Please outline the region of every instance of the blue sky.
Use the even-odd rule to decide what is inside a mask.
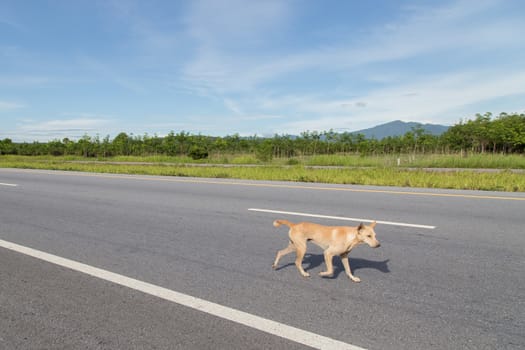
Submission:
[[[218,136],[235,134],[248,135],[298,134],[307,130],[354,131],[397,119],[451,125],[480,113],[525,112],[525,2],[520,0],[426,1],[394,1],[224,0],[156,1],[93,0],[35,1],[3,0],[0,5],[0,139],[8,137],[15,141],[47,140],[100,135],[113,137],[120,132],[164,136],[172,130]]]

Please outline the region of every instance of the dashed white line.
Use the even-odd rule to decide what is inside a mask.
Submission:
[[[15,187],[19,186],[16,184],[4,183],[0,183],[0,186],[4,186]]]
[[[6,241],[0,240],[1,247],[86,274],[117,284],[188,307],[234,322],[280,337],[318,349],[338,349],[363,350],[363,348],[327,337],[241,311],[155,285],[68,259]]]
[[[429,229],[435,229],[436,226],[405,223],[385,221],[368,219],[359,218],[355,218],[335,216],[331,216],[318,214],[304,213],[298,212],[282,211],[266,209],[248,208],[249,211],[270,213],[277,214],[289,215],[307,217],[313,217],[318,218],[339,220],[359,222],[370,222],[375,221],[379,224],[398,226],[407,227]]]

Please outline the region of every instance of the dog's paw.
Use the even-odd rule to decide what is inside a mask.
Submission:
[[[303,277],[310,277],[310,274],[306,272],[307,273],[302,274]]]
[[[324,277],[331,277],[333,276],[333,272],[325,271],[321,272],[319,272],[319,276]]]
[[[272,269],[275,269],[273,270],[277,269],[277,265],[276,264],[272,264]]]
[[[361,282],[361,279],[358,277],[352,276],[354,277],[350,277],[351,280],[357,283]]]

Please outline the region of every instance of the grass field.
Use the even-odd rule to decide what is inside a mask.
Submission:
[[[440,154],[414,154],[363,156],[352,154],[345,154],[306,156],[287,158],[275,158],[267,163],[259,160],[252,154],[211,154],[209,158],[200,160],[195,160],[187,156],[166,156],[162,155],[142,156],[119,156],[107,158],[87,158],[79,156],[65,156],[61,157],[45,156],[0,156],[3,160],[18,161],[83,161],[128,162],[165,163],[190,164],[211,164],[290,165],[323,166],[372,167],[398,167],[398,159],[400,167],[433,168],[477,168],[500,169],[525,169],[525,155],[507,155],[486,153],[468,155],[452,154],[448,155]]]
[[[271,161],[266,163],[260,161],[253,155],[245,155],[212,155],[209,159],[196,161],[189,157],[152,156],[148,157],[116,157],[105,159],[113,161],[131,161],[181,163],[187,164],[196,163],[221,164],[254,164],[277,165],[298,165],[321,166],[376,167],[397,167],[399,162],[399,167],[454,168],[479,168],[502,169],[525,169],[525,155],[476,154],[467,156],[431,154],[427,155],[414,155],[410,154],[396,155],[363,156],[355,155],[324,155],[288,158],[275,158]]]
[[[0,156],[0,167],[79,171],[107,173],[139,174],[173,176],[291,181],[388,186],[458,189],[525,192],[525,174],[508,171],[489,173],[466,170],[445,172],[424,170],[418,167],[461,168],[478,168],[525,169],[524,156],[476,156],[466,160],[462,157],[418,156],[402,156],[410,169],[404,168],[402,159],[401,166],[397,166],[397,157],[322,156],[308,158],[278,159],[265,164],[245,155],[243,158],[230,156],[227,162],[223,156],[221,162],[214,160],[208,162],[209,166],[194,166],[191,158],[179,157],[119,157],[93,162],[80,157],[48,157]],[[242,164],[257,164],[257,167],[237,166],[221,166],[225,164],[235,165]],[[339,166],[342,168],[311,168],[312,165],[321,166]]]

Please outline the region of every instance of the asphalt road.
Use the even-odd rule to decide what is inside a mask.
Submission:
[[[331,185],[109,175],[5,169],[0,169],[0,239],[83,263],[367,349],[525,349],[525,217],[525,194],[430,190]],[[219,349],[292,349],[306,346],[265,332],[0,247],[0,348],[13,349],[117,349],[169,349],[176,348]],[[350,266],[363,282],[354,284],[345,276],[339,258],[334,258],[335,277],[323,279],[316,274],[324,269],[322,251],[312,244],[303,265],[313,277],[302,278],[293,264],[293,254],[283,258],[279,270],[270,269],[276,251],[287,245],[286,229],[271,226],[275,218],[338,225],[359,223],[339,220],[248,211],[252,208],[377,220],[387,222],[435,226],[435,229],[379,224],[375,229],[382,248],[357,247],[350,255]]]

